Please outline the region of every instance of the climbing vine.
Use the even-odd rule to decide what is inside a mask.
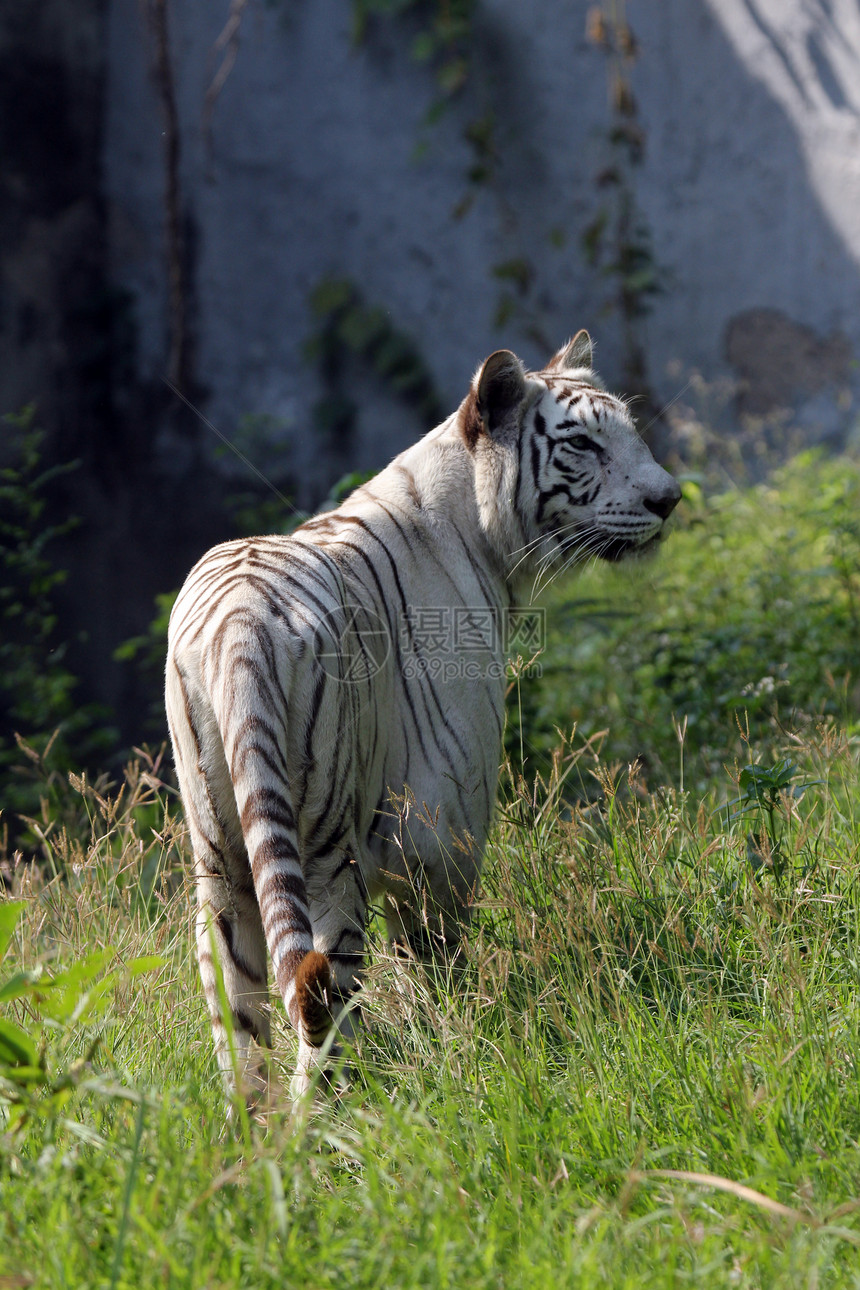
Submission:
[[[162,137],[164,157],[164,183],[165,247],[167,272],[169,341],[167,375],[171,384],[182,390],[189,388],[191,374],[190,289],[183,222],[183,202],[180,177],[181,163],[181,139],[174,70],[169,29],[168,0],[148,0],[146,11],[152,43],[152,72],[158,95],[162,121]]]
[[[582,234],[581,243],[586,262],[612,284],[608,305],[621,319],[625,388],[640,398],[640,408],[649,420],[655,411],[649,384],[641,321],[650,312],[655,296],[664,291],[665,273],[654,257],[650,231],[636,200],[636,175],[645,157],[645,136],[631,84],[632,71],[639,54],[639,45],[626,17],[626,0],[606,0],[590,9],[587,16],[587,38],[606,58],[610,102],[610,122],[606,132],[606,150],[603,163],[594,180],[601,197],[600,205]]]
[[[472,64],[472,23],[476,0],[351,0],[353,41],[358,45],[367,38],[375,19],[410,15],[418,26],[411,45],[411,55],[416,62],[432,65],[435,76],[441,98],[433,110],[438,114],[444,110],[445,101],[458,94],[468,82]]]
[[[411,21],[413,32],[409,54],[415,63],[433,69],[436,93],[424,115],[414,154],[419,159],[429,148],[428,132],[474,83],[475,61],[474,18],[477,0],[350,0],[352,15],[352,34],[354,43],[359,46],[370,38],[375,24],[384,19],[398,18]],[[465,172],[465,191],[452,210],[454,218],[462,218],[470,209],[481,186],[491,182],[495,172],[495,117],[492,110],[485,107],[464,123],[462,136],[469,149],[470,159]]]
[[[312,416],[317,430],[336,448],[348,443],[357,420],[358,406],[350,389],[349,366],[351,358],[373,373],[390,392],[413,407],[426,427],[430,428],[443,418],[444,411],[430,372],[413,340],[391,322],[389,315],[382,307],[366,302],[357,286],[348,278],[325,278],[314,289],[309,300],[314,327],[305,345],[305,356],[316,365],[326,392],[316,403]]]

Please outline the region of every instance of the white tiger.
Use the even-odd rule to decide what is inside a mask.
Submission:
[[[269,1047],[267,948],[285,1008],[300,1037],[294,1093],[307,1088],[334,1025],[351,1034],[349,1001],[360,980],[368,902],[382,899],[394,945],[423,954],[454,937],[476,887],[496,793],[504,719],[504,623],[538,576],[598,556],[614,561],[655,544],[681,493],[677,484],[651,457],[621,400],[606,393],[593,373],[591,338],[582,331],[539,373],[527,373],[513,352],[497,351],[481,366],[460,408],[332,512],[322,513],[289,535],[252,538],[218,545],[197,563],[175,603],[170,625],[165,697],[177,771],[193,846],[198,900],[198,954],[219,1060],[229,1084],[233,1070],[212,950],[218,954],[240,1070],[246,1068],[252,1040]]]

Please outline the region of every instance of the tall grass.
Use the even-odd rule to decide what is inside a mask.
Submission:
[[[57,877],[19,864],[9,893],[25,905],[0,980],[42,964],[46,978],[110,945],[112,977],[105,1010],[88,1011],[83,983],[80,1011],[52,1024],[47,984],[7,1010],[44,1050],[45,1082],[28,1087],[32,1111],[21,1119],[7,1074],[0,1165],[4,1200],[0,1265],[6,1286],[283,1285],[427,1286],[664,1285],[853,1285],[860,1276],[860,1089],[858,1085],[860,910],[857,865],[860,782],[857,749],[830,725],[792,749],[798,780],[823,781],[800,798],[779,802],[787,868],[751,863],[748,818],[730,820],[716,793],[703,802],[671,789],[650,796],[633,770],[604,767],[590,745],[567,752],[546,784],[511,792],[490,844],[484,893],[456,960],[433,975],[413,966],[405,978],[376,944],[351,1089],[315,1110],[278,1099],[264,1121],[228,1134],[191,947],[190,902],[175,815],[152,765],[133,764],[119,800],[80,785],[92,821],[85,845],[56,838]],[[592,805],[564,804],[572,762],[602,790]],[[279,1021],[276,1060],[287,1083],[293,1040]],[[67,1101],[38,1114],[62,1073],[72,1072]],[[126,976],[122,967],[154,954],[161,964]]]
[[[550,754],[537,736],[539,776],[508,769],[474,918],[454,959],[434,971],[393,962],[375,933],[349,1089],[314,1106],[287,1101],[295,1040],[275,1003],[274,1095],[268,1112],[228,1127],[194,958],[186,842],[177,803],[159,759],[142,754],[129,765],[121,789],[75,780],[75,802],[32,821],[40,863],[5,858],[0,925],[10,928],[0,988],[0,1287],[272,1287],[829,1286],[860,1286],[860,882],[860,749],[848,711],[834,712],[824,671],[816,703],[811,658],[786,676],[808,699],[801,713],[763,707],[749,726],[706,713],[711,751],[704,760],[683,709],[640,698],[658,734],[639,763],[628,756],[645,728],[616,714],[606,737],[589,728]],[[849,570],[842,600],[815,620],[833,648],[854,588]],[[608,650],[596,699],[608,715],[623,642]],[[557,695],[558,725],[573,690]],[[584,661],[595,687],[597,651]],[[768,600],[764,636],[776,622]]]

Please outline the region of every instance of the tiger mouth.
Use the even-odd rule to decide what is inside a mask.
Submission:
[[[617,563],[628,558],[640,558],[654,552],[662,536],[659,530],[648,538],[638,539],[634,537],[607,536],[593,535],[584,544],[584,548],[599,558],[609,563]]]

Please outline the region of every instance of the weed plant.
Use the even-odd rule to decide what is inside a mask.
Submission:
[[[52,490],[58,478],[75,471],[78,462],[47,466],[43,450],[44,433],[36,425],[32,407],[18,414],[0,417],[3,451],[0,460],[0,801],[15,832],[20,816],[38,812],[41,799],[46,798],[52,811],[62,810],[62,794],[54,791],[64,780],[74,752],[82,760],[97,762],[115,741],[115,732],[108,726],[106,712],[95,705],[82,705],[76,696],[77,680],[65,661],[67,644],[58,633],[56,591],[67,575],[55,562],[64,536],[76,525],[73,517],[56,524],[50,520]],[[52,780],[32,773],[32,761],[57,773]],[[21,756],[21,740],[26,741],[27,755]]]

